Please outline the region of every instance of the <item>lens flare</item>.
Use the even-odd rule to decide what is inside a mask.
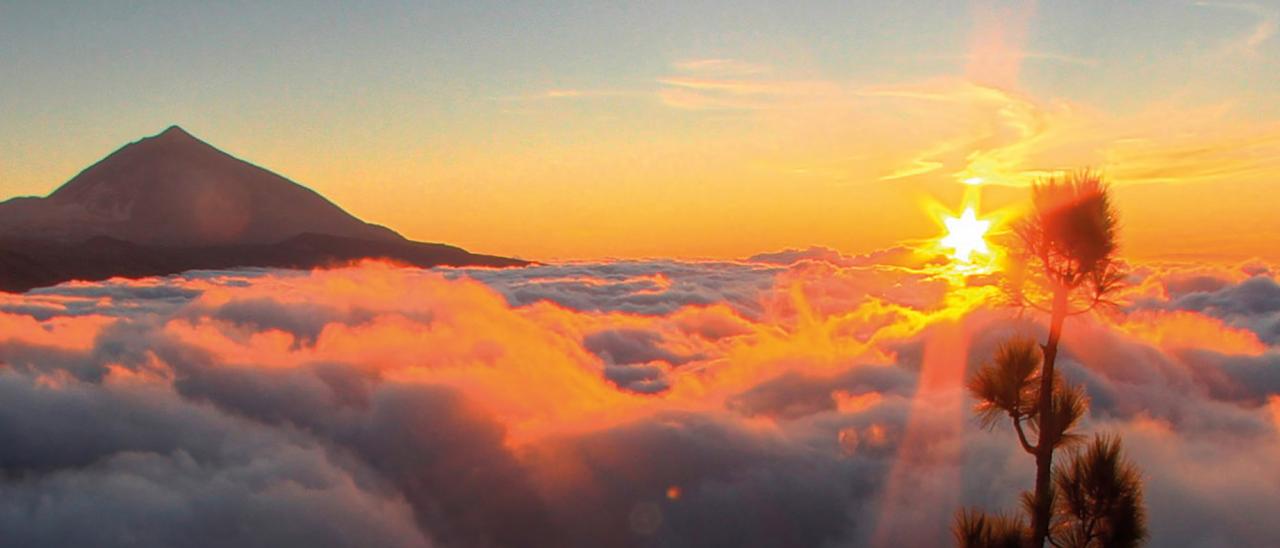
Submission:
[[[952,258],[963,263],[972,263],[974,253],[985,255],[990,254],[990,249],[984,237],[991,228],[991,221],[978,219],[974,207],[967,207],[959,218],[948,216],[943,219],[948,233],[938,242],[942,247],[952,250]]]

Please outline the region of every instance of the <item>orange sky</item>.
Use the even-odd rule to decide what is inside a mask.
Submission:
[[[1087,166],[1100,169],[1115,182],[1125,253],[1134,258],[1240,261],[1255,257],[1280,261],[1280,227],[1272,191],[1280,173],[1280,113],[1275,110],[1277,62],[1276,9],[1250,4],[1149,5],[1104,11],[1020,2],[977,2],[951,10],[913,5],[835,16],[841,8],[807,6],[789,19],[770,9],[744,8],[741,21],[713,18],[684,29],[674,8],[636,14],[634,21],[587,13],[562,30],[579,42],[517,40],[510,35],[556,27],[563,13],[528,13],[531,30],[457,16],[457,43],[431,38],[379,16],[368,24],[386,32],[332,37],[346,47],[272,42],[252,28],[234,42],[213,24],[133,76],[105,73],[101,93],[86,97],[59,72],[32,61],[29,80],[6,93],[13,122],[0,132],[0,194],[45,194],[116,147],[176,123],[217,147],[310,186],[364,219],[393,227],[411,238],[457,244],[472,250],[537,259],[656,256],[739,257],[780,248],[824,245],[854,254],[939,235],[939,225],[921,205],[931,199],[958,207],[964,178],[984,177],[984,210],[1023,199],[1025,192],[1008,192],[1048,172]],[[15,31],[9,40],[34,52],[40,38]],[[213,62],[240,46],[231,68]],[[196,62],[203,72],[187,74],[184,63]]]

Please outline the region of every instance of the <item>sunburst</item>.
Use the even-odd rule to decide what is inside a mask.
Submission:
[[[974,208],[968,206],[959,218],[948,216],[943,219],[948,234],[940,240],[939,244],[944,248],[952,250],[952,258],[963,263],[972,263],[974,254],[990,255],[990,249],[986,241],[985,236],[991,227],[991,221],[978,219]]]

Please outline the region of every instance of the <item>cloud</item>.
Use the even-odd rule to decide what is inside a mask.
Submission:
[[[673,66],[675,73],[658,79],[659,86],[658,97],[666,106],[687,110],[730,110],[749,111],[800,108],[811,108],[814,101],[839,100],[842,86],[832,82],[814,79],[787,79],[772,74],[770,67],[730,59],[694,59],[677,62]]]
[[[452,273],[472,277],[490,284],[505,296],[511,305],[520,306],[542,301],[552,302],[575,310],[648,314],[667,314],[691,305],[728,304],[746,313],[759,312],[756,298],[760,291],[770,286],[777,267],[766,265],[717,262],[700,262],[660,261],[623,261],[603,263],[561,263],[521,269],[485,270],[454,269]]]
[[[920,268],[946,259],[914,248],[902,246],[878,250],[868,254],[853,256],[845,255],[834,249],[818,246],[813,246],[805,249],[791,249],[775,252],[757,254],[746,260],[752,262],[789,266],[804,261],[821,262],[840,267],[899,266],[909,268]]]
[[[1031,482],[1031,466],[1005,429],[978,429],[960,384],[1010,333],[1044,334],[1040,321],[989,305],[992,287],[952,284],[929,259],[894,250],[856,257],[812,247],[732,262],[630,261],[542,265],[518,270],[417,270],[372,263],[334,270],[196,273],[160,279],[67,285],[4,298],[0,318],[0,437],[0,524],[18,544],[90,543],[99,545],[546,546],[866,545],[875,542],[946,543],[949,514],[963,503],[1008,509]],[[1252,265],[1246,271],[1154,266],[1135,269],[1125,308],[1111,316],[1073,318],[1067,326],[1061,365],[1069,381],[1084,383],[1094,402],[1085,429],[1120,432],[1146,480],[1153,543],[1257,545],[1277,532],[1238,501],[1263,510],[1278,504],[1280,349],[1256,327],[1270,313],[1271,270]]]
[[[372,320],[372,314],[358,309],[346,313],[323,305],[296,304],[286,306],[270,298],[254,298],[252,299],[232,301],[221,305],[210,315],[212,319],[229,323],[250,333],[254,333],[269,330],[278,330],[290,334],[294,339],[294,345],[313,345],[323,329],[329,324],[339,322],[349,325],[358,325]],[[197,309],[191,309],[189,313],[198,314]]]
[[[1165,301],[1150,299],[1138,302],[1138,307],[1159,308],[1199,312],[1224,321],[1231,325],[1247,329],[1269,344],[1280,344],[1280,286],[1273,277],[1266,274],[1258,274],[1237,283],[1211,276],[1198,276],[1193,278],[1173,281],[1168,287],[1170,299]]]
[[[774,149],[802,147],[804,152],[763,150],[771,165],[783,164],[786,174],[819,174],[834,181],[895,181],[926,176],[931,181],[962,180],[977,177],[991,183],[1022,187],[1041,177],[1080,165],[1097,167],[1120,185],[1244,181],[1259,184],[1280,169],[1276,127],[1232,102],[1187,103],[1183,96],[1152,100],[1121,115],[1066,97],[1032,95],[1015,83],[1022,59],[1035,58],[1086,63],[1070,57],[1025,54],[1015,45],[995,41],[965,55],[972,67],[964,77],[943,77],[883,84],[836,80],[810,74],[772,71],[729,73],[684,68],[659,78],[659,98],[669,106],[683,110],[734,112],[754,124],[755,130],[775,137],[767,140]],[[1265,13],[1253,46],[1267,40],[1275,18]],[[848,162],[851,148],[872,153]],[[1001,29],[1008,23],[997,14],[990,24]]]
[[[431,542],[413,522],[408,505],[399,495],[366,483],[369,472],[333,454],[306,437],[238,419],[181,397],[168,388],[151,383],[137,384],[122,380],[93,384],[63,379],[54,383],[7,370],[0,374],[0,389],[7,403],[0,411],[0,429],[7,442],[0,453],[7,478],[0,486],[0,520],[6,531],[5,542],[14,545],[170,546],[175,545],[210,546],[222,545],[273,546],[284,545],[350,546],[368,543],[391,546],[431,546]]]
[[[551,88],[532,93],[495,98],[496,101],[516,103],[532,103],[554,101],[563,101],[601,99],[645,97],[649,94],[636,90],[593,88]]]
[[[731,75],[753,75],[771,72],[772,68],[768,66],[734,59],[716,58],[698,58],[681,60],[673,63],[673,67],[679,72],[688,73]]]
[[[1222,51],[1228,53],[1235,53],[1256,56],[1260,47],[1276,34],[1278,24],[1280,24],[1280,12],[1259,4],[1239,2],[1215,2],[1202,1],[1194,3],[1198,6],[1230,10],[1245,13],[1255,17],[1256,21],[1248,32],[1228,41]]]

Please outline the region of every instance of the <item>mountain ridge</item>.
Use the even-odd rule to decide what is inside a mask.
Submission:
[[[0,290],[19,291],[75,279],[96,280],[118,276],[163,275],[199,268],[265,267],[316,268],[363,259],[386,259],[422,267],[475,265],[502,267],[526,265],[527,261],[471,253],[450,245],[410,241],[392,229],[360,220],[315,191],[267,169],[239,159],[190,134],[176,124],[161,132],[126,144],[91,165],[46,196],[19,196],[0,202]]]
[[[278,242],[300,233],[313,232],[368,239],[404,239],[392,230],[361,221],[315,191],[271,171],[229,155],[174,125],[158,134],[126,144],[85,169],[46,196],[0,202],[0,237],[11,237],[18,233],[43,232],[43,239],[71,243],[102,235],[142,244],[191,245],[258,244]]]

